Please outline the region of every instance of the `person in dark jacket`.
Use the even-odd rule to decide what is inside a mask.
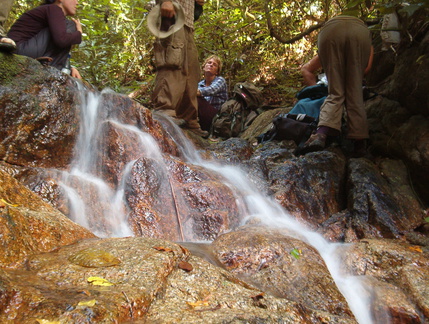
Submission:
[[[15,41],[17,48],[15,53],[21,55],[28,56],[36,59],[48,57],[49,65],[61,70],[66,66],[69,55],[72,45],[80,44],[82,40],[82,27],[79,20],[73,18],[70,20],[65,17],[75,15],[78,2],[77,0],[45,0],[45,4],[39,6],[25,13],[13,24],[8,33],[8,37]],[[75,68],[71,68],[71,76],[80,78],[79,72]]]

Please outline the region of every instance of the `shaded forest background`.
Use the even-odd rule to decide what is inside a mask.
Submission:
[[[418,9],[429,4],[423,0],[408,1],[404,7],[403,1],[338,0],[310,1],[255,0],[251,1],[233,0],[206,0],[203,14],[195,24],[195,35],[200,61],[213,53],[223,58],[223,74],[231,91],[236,82],[248,80],[262,88],[268,105],[292,105],[295,93],[302,87],[299,67],[315,54],[318,31],[326,20],[341,13],[357,16],[368,22],[373,34],[373,43],[380,43],[380,20],[384,14],[397,10],[403,23]],[[100,90],[108,87],[120,93],[129,94],[146,106],[151,107],[150,95],[155,75],[153,64],[153,43],[155,39],[146,27],[146,17],[154,2],[139,0],[80,0],[78,8],[78,16],[83,26],[83,42],[72,50],[72,64],[78,68],[84,79]],[[42,3],[42,1],[16,0],[7,22],[6,29],[22,13]],[[405,23],[402,32],[407,32]]]

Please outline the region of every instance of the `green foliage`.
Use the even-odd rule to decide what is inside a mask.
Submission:
[[[272,0],[256,0],[249,2],[238,0],[206,0],[203,14],[195,24],[195,38],[201,63],[208,55],[217,54],[222,58],[224,64],[223,75],[227,80],[231,91],[236,82],[248,80],[263,88],[268,104],[285,105],[292,105],[295,93],[302,87],[299,66],[311,58],[316,51],[317,30],[306,33],[311,27],[319,24],[340,13],[350,14],[367,19],[376,19],[396,9],[401,15],[410,16],[417,10],[428,5],[424,0],[409,0],[410,6],[400,6],[403,2],[399,0],[384,0],[375,2],[367,0],[327,0],[321,1],[299,0],[294,1]],[[148,1],[126,0],[117,1],[109,0],[80,0],[78,8],[78,17],[81,21],[84,32],[82,44],[72,50],[72,64],[77,67],[85,79],[99,89],[109,87],[118,92],[127,93],[133,92],[135,98],[150,106],[149,98],[155,74],[152,62],[153,58],[152,50],[154,38],[146,28],[146,17],[150,8]],[[16,0],[6,28],[21,14],[41,3],[41,1]]]

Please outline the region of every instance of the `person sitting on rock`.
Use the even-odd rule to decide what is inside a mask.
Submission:
[[[222,105],[227,99],[227,86],[226,81],[223,77],[219,76],[222,68],[222,63],[220,58],[214,54],[204,61],[202,68],[205,78],[198,83],[197,97],[198,101],[198,114],[201,128],[209,132],[213,118],[220,109]]]
[[[75,16],[78,0],[45,0],[45,4],[39,6],[25,13],[13,24],[8,33],[8,37],[15,41],[17,48],[15,53],[21,55],[28,56],[43,61],[48,61],[49,65],[61,70],[66,66],[70,51],[72,45],[80,44],[82,40],[82,26],[78,19],[66,19],[66,16]],[[71,76],[81,78],[77,69],[71,67]]]

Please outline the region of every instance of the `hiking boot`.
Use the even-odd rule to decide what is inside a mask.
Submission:
[[[200,128],[188,128],[188,130],[195,134],[204,138],[208,138],[209,136],[209,132],[205,131]]]
[[[310,136],[310,137],[305,143],[303,147],[300,151],[301,154],[305,154],[311,152],[320,151],[324,149],[326,145],[326,141],[327,135],[319,133],[315,133]]]
[[[216,143],[221,141],[222,140],[220,137],[212,136],[211,136],[207,139],[211,142]]]
[[[37,60],[37,61],[44,66],[49,66],[49,63],[53,61],[54,60],[50,57],[39,57],[35,59]]]
[[[14,41],[11,39],[7,37],[1,36],[0,39],[0,51],[9,53],[15,50],[16,49],[16,45]]]

